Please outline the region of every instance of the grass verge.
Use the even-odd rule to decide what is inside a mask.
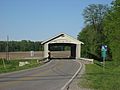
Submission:
[[[4,60],[0,60],[0,73],[4,73],[16,71],[27,69],[39,66],[43,64],[44,63],[38,63],[37,60],[33,59],[34,60],[8,60],[10,61],[6,60],[2,61]],[[19,66],[19,62],[26,62],[30,63],[23,66]],[[3,63],[3,61],[5,64],[5,68]]]
[[[88,64],[86,65],[86,69],[85,73],[81,79],[79,85],[85,88],[88,88],[94,90],[92,89],[97,90],[120,90],[120,65],[114,66],[113,63],[115,62],[111,61],[107,61],[105,67],[104,71],[102,65],[103,64],[98,63],[100,62],[95,61],[95,64]]]

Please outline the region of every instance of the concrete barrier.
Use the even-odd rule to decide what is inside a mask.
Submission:
[[[86,64],[93,64],[94,59],[82,58],[79,59],[81,60]]]
[[[23,66],[27,64],[31,64],[30,63],[26,61],[24,62],[19,62],[19,67]]]

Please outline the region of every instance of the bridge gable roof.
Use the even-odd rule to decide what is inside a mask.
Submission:
[[[64,33],[61,33],[57,35],[42,42],[42,44],[44,44],[49,43],[47,44],[52,43],[66,43],[79,44],[84,44],[84,43],[80,41],[75,38],[73,38],[73,37],[69,35]]]

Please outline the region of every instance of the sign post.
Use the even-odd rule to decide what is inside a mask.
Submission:
[[[33,57],[34,55],[34,51],[30,51],[30,56]]]
[[[105,61],[107,54],[106,55],[107,49],[107,45],[102,45],[101,51],[101,55],[103,60],[103,71],[105,67]]]

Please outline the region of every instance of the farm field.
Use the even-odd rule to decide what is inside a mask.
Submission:
[[[34,58],[43,58],[44,54],[44,52],[42,51],[36,51],[34,52],[34,56],[31,56],[31,55],[30,51],[25,51],[27,52],[9,52],[9,59],[21,59]],[[52,51],[51,54],[52,57],[57,58],[68,58],[70,55],[70,51]],[[6,58],[6,52],[0,52],[0,58]]]

